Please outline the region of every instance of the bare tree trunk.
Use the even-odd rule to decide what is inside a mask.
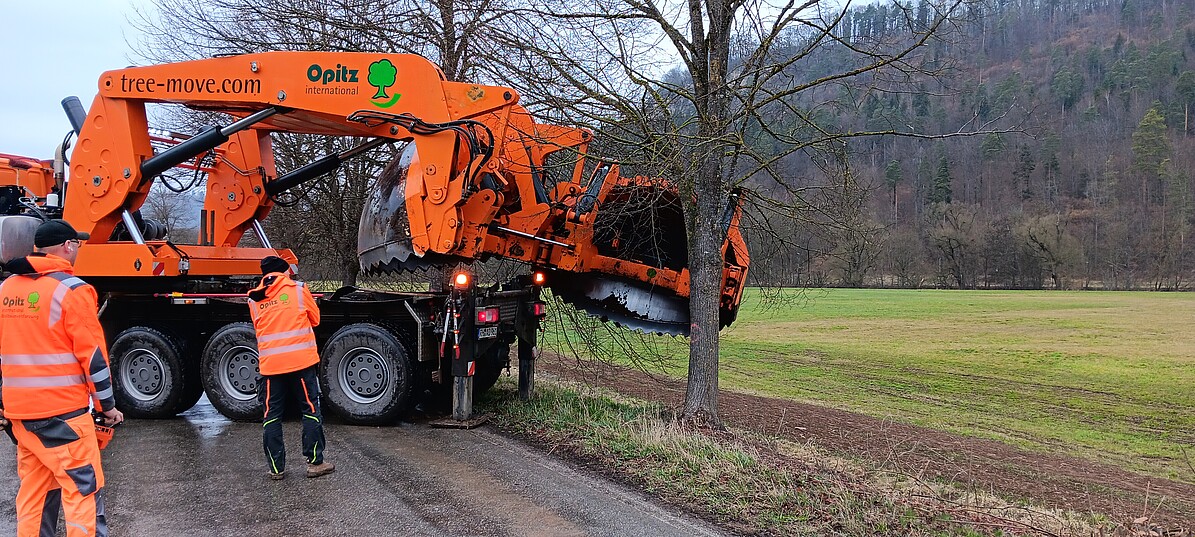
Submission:
[[[698,164],[694,186],[695,214],[689,218],[691,232],[689,253],[691,290],[690,295],[690,347],[689,372],[683,418],[697,423],[721,426],[718,409],[719,332],[719,304],[723,259],[721,254],[722,234],[719,224],[722,211],[728,200],[723,177],[725,167],[723,141],[726,131],[729,98],[726,77],[729,54],[729,41],[733,12],[728,0],[708,1],[706,8],[709,23],[708,34],[702,27],[702,4],[700,0],[689,0],[691,32],[694,50],[702,52],[708,63],[698,62],[694,74],[700,130],[698,138],[710,146],[703,148],[692,148],[703,156],[693,161]]]
[[[720,217],[721,208],[718,202],[721,178],[720,156],[714,155],[706,159],[708,164],[698,172],[697,186],[698,190],[695,224],[690,242],[690,279],[692,287],[690,302],[691,325],[690,330],[690,352],[686,398],[683,415],[687,419],[704,424],[721,425],[718,406],[719,339],[719,303],[722,268]]]
[[[341,272],[341,286],[352,286],[356,285],[360,269],[360,265],[351,259],[348,259],[342,263]]]

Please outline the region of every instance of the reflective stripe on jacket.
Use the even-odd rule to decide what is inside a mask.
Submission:
[[[114,397],[104,335],[98,319],[96,290],[72,274],[72,266],[67,260],[52,255],[34,254],[8,263],[8,268],[16,273],[0,284],[0,371],[3,405],[7,417],[18,419],[41,419],[88,407],[89,396],[99,411],[114,408]]]
[[[250,292],[249,307],[257,338],[259,357],[259,370],[262,375],[276,375],[300,370],[318,364],[319,358],[313,327],[320,323],[319,310],[311,293],[302,282],[296,282],[283,273],[272,273],[263,277],[262,284]]]

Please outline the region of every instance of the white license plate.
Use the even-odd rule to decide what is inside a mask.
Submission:
[[[498,326],[492,326],[488,327],[483,327],[478,329],[478,339],[483,339],[496,338],[498,334]]]

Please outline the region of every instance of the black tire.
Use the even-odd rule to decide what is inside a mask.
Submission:
[[[162,332],[149,327],[137,326],[123,330],[114,340],[109,353],[114,390],[117,408],[130,417],[143,418],[166,418],[175,416],[190,394],[200,385],[197,377],[190,375],[178,341]]]
[[[497,382],[503,371],[509,364],[510,344],[498,342],[494,344],[482,357],[478,364],[474,377],[473,390],[474,397],[484,393],[493,387]]]
[[[355,424],[378,425],[394,423],[412,399],[413,385],[411,358],[395,333],[377,325],[364,323],[345,325],[329,339],[322,352],[321,369],[325,391],[324,399],[328,407],[347,422]]]
[[[256,337],[252,324],[245,322],[227,324],[215,332],[204,347],[200,367],[204,390],[213,406],[223,415],[236,421],[253,421],[262,419],[264,407],[257,398],[257,389],[260,379]]]
[[[196,367],[192,377],[196,380],[188,385],[193,384],[193,388],[187,391],[180,400],[175,412],[176,415],[183,413],[193,408],[203,395],[204,391],[199,374],[198,367]]]
[[[203,382],[202,384],[200,365],[202,358],[202,350],[204,341],[198,341],[194,339],[187,339],[184,352],[185,362],[185,374],[189,381],[185,385],[185,390],[176,408],[176,413],[182,413],[192,408],[197,403],[204,393]]]

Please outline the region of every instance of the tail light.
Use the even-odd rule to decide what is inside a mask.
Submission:
[[[476,310],[478,324],[491,324],[498,323],[500,319],[499,308],[494,307],[493,307]]]
[[[546,317],[547,311],[546,303],[542,302],[533,302],[532,305],[532,313],[534,317],[541,318]]]

